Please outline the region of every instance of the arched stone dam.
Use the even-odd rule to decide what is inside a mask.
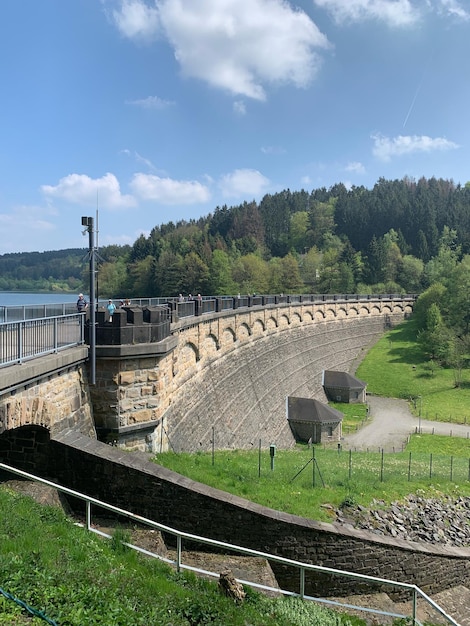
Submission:
[[[411,308],[358,309],[353,307],[321,310],[317,307],[315,311],[290,309],[283,311],[276,317],[265,310],[262,317],[253,313],[242,316],[222,318],[181,330],[178,337],[178,351],[173,357],[172,368],[171,401],[162,416],[164,429],[163,448],[178,451],[210,450],[213,437],[215,448],[249,449],[261,439],[264,444],[273,443],[286,449],[295,443],[286,418],[286,396],[314,398],[326,401],[321,383],[323,369],[350,371],[356,361],[372,343],[376,341],[390,324],[402,321]],[[161,447],[157,438],[153,447],[158,451]]]

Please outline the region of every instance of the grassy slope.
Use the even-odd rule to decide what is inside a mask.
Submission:
[[[463,370],[461,387],[455,387],[455,374],[454,369],[432,368],[416,342],[416,329],[413,321],[409,321],[390,331],[374,345],[358,368],[356,373],[358,378],[367,382],[367,392],[382,396],[416,400],[416,405],[412,402],[409,407],[416,413],[421,409],[422,416],[427,419],[459,423],[470,423],[470,370]]]
[[[359,620],[351,621],[319,606],[296,599],[269,599],[247,589],[246,601],[240,606],[219,593],[216,583],[198,578],[192,573],[179,574],[158,559],[150,559],[122,546],[121,541],[127,539],[123,530],[109,542],[76,526],[58,509],[37,504],[27,496],[17,494],[0,485],[0,587],[7,593],[61,626],[166,626],[192,626],[207,624],[214,626],[302,626],[313,623],[325,626],[339,626],[343,624],[364,624]],[[0,625],[47,624],[41,617],[33,617],[12,600],[0,595]]]

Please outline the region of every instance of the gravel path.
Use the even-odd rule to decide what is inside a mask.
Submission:
[[[461,437],[470,438],[470,425],[463,425],[432,421],[421,419],[411,414],[408,407],[408,403],[404,400],[374,396],[368,396],[367,401],[370,408],[370,418],[367,424],[355,433],[344,435],[342,445],[344,449],[378,451],[382,449],[386,452],[401,451],[405,445],[410,434],[417,432],[420,427],[420,433],[429,434],[449,435]]]

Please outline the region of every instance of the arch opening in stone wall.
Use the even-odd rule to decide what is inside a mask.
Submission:
[[[178,362],[187,366],[197,362],[200,360],[200,352],[197,346],[193,342],[189,341],[182,347],[178,357]]]
[[[336,319],[336,310],[333,308],[330,307],[325,310],[325,319],[328,320],[332,320]]]
[[[339,319],[344,319],[348,316],[348,312],[344,306],[341,306],[337,309],[336,314],[336,318]]]
[[[302,316],[296,311],[295,310],[292,314],[291,319],[291,325],[295,325],[297,326],[301,324],[302,324]]]
[[[234,330],[231,326],[228,326],[223,329],[220,342],[220,346],[224,348],[228,348],[232,346],[236,341],[236,334]]]
[[[290,320],[287,314],[282,314],[279,319],[279,327],[281,328],[285,328],[289,326],[290,324]]]
[[[305,322],[306,323],[312,322],[314,320],[314,316],[313,313],[309,310],[305,310],[303,313],[303,319]]]
[[[50,429],[53,425],[54,408],[48,400],[36,395],[32,397],[24,397],[20,395],[18,396],[13,396],[0,407],[0,423],[3,423],[5,431],[31,425],[43,426]]]
[[[252,335],[255,336],[260,336],[264,334],[265,330],[265,325],[263,321],[259,318],[258,318],[253,321],[252,326]]]
[[[274,330],[278,328],[278,323],[276,319],[272,316],[270,316],[266,321],[266,330],[270,331]]]
[[[237,336],[238,340],[242,342],[248,338],[252,335],[252,331],[250,327],[246,322],[242,322],[238,328]]]
[[[48,473],[49,467],[51,461],[49,453],[50,429],[42,425],[34,424],[27,424],[3,432],[0,436],[0,458],[3,462],[27,471],[35,470],[39,473]]]
[[[320,309],[317,309],[314,316],[315,320],[319,322],[325,321],[325,318],[326,316],[324,311]]]
[[[201,353],[204,354],[204,358],[209,358],[217,353],[220,348],[218,338],[212,333],[210,333],[204,338]]]

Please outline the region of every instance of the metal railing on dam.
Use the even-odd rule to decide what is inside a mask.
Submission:
[[[71,314],[10,322],[0,323],[0,367],[5,366],[19,364],[31,359],[59,352],[61,350],[80,345],[84,343],[84,333],[85,325],[84,314]]]
[[[85,313],[77,313],[74,302],[61,304],[0,307],[0,367],[21,363],[26,360],[57,352],[62,349],[80,345],[86,342],[87,319]],[[171,334],[171,325],[189,318],[215,314],[230,311],[292,305],[379,301],[384,302],[404,301],[412,303],[416,300],[416,294],[292,294],[284,295],[197,296],[193,298],[133,298],[128,305],[122,307],[131,318],[136,310],[148,311],[158,307],[160,314],[159,321],[167,320],[168,334]],[[102,313],[101,317],[105,319],[107,301],[99,301],[96,305],[97,311]]]

